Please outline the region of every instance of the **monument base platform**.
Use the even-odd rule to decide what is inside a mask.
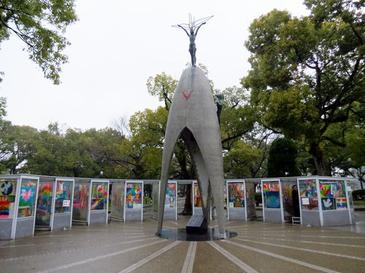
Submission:
[[[207,233],[208,228],[208,224],[206,218],[202,215],[193,215],[188,222],[186,226],[186,232],[189,234],[203,234]]]
[[[225,231],[225,233],[220,235],[217,228],[207,228],[207,232],[203,234],[195,234],[187,233],[187,232],[185,228],[181,228],[179,229],[162,229],[161,234],[157,236],[162,238],[170,240],[187,241],[209,241],[227,239],[232,238],[237,236],[236,232]]]

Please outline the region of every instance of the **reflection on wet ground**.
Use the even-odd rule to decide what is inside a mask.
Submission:
[[[41,232],[32,237],[20,239],[13,241],[0,241],[0,273],[33,272],[124,272],[230,272],[364,272],[365,264],[365,241],[364,214],[359,214],[357,226],[336,228],[310,228],[297,225],[285,225],[232,221],[227,224],[227,230],[238,233],[236,237],[225,240],[204,242],[169,241],[155,236],[156,226],[155,220],[146,220],[142,223],[136,222],[127,223],[113,222],[107,225],[83,226],[74,226],[71,230],[52,232]],[[174,229],[183,228],[188,218],[181,217],[178,222],[165,221],[164,228]],[[211,226],[216,226],[212,221]]]

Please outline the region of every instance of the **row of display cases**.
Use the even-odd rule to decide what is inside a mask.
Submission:
[[[159,197],[159,181],[147,181],[147,183],[143,181],[126,181],[124,182],[112,183],[111,212],[111,218],[122,221],[138,220],[143,221],[143,209],[147,202],[144,202],[144,192],[143,188],[144,184],[152,185],[152,196],[148,196],[145,198],[151,198],[151,207],[152,205],[155,218],[157,214]],[[192,188],[191,194],[192,206],[192,211],[193,215],[203,215],[202,202],[202,197],[200,193],[199,186],[197,181],[168,181],[166,188],[164,211],[164,220],[177,220],[178,210],[178,205],[177,203],[178,197],[177,193],[178,189],[178,184],[191,184]],[[232,181],[228,180],[226,186],[226,192],[228,193],[227,204],[227,215],[229,220],[247,220],[247,209],[244,196],[246,196],[245,182],[242,180],[236,180]],[[210,208],[210,217],[215,212]]]
[[[37,176],[27,175],[14,175],[12,176],[0,176],[0,239],[13,239],[33,235],[36,229],[45,230],[53,230],[71,228],[73,221],[81,221],[85,220],[86,224],[97,223],[107,223],[108,218],[109,180],[89,179],[80,179],[56,177]]]
[[[16,176],[0,176],[0,239],[12,239],[32,235],[35,229],[45,229],[49,230],[71,228],[72,224],[79,223],[88,225],[108,222],[108,211],[112,219],[123,221],[143,221],[145,206],[153,206],[153,212],[157,215],[160,185],[158,180],[140,180],[68,178],[25,175]],[[304,225],[323,226],[352,224],[351,193],[346,179],[330,177],[299,177],[288,179],[277,178],[255,179],[255,185],[260,185],[262,197],[262,217],[264,222],[277,223],[284,223],[288,215],[300,218],[300,222]],[[252,186],[253,181],[242,179],[225,180],[225,192],[227,219],[247,221],[249,210],[252,210],[252,197],[248,196],[248,186]],[[177,220],[178,206],[178,184],[191,184],[193,214],[202,214],[202,201],[197,181],[188,180],[168,181],[165,199],[164,220]],[[144,197],[144,185],[153,189]],[[210,215],[214,215],[214,209],[210,209]],[[109,198],[111,203],[109,208]]]
[[[284,223],[288,222],[292,223],[295,218],[297,223],[308,226],[330,226],[351,225],[353,222],[353,214],[351,188],[348,184],[349,179],[337,177],[326,177],[315,176],[311,177],[273,178],[256,179],[255,182],[259,187],[261,194],[262,206],[257,207],[252,203],[257,203],[255,198],[248,196],[248,185],[252,184],[252,180],[248,182],[244,179],[240,179],[226,180],[225,192],[227,220],[242,220],[247,221],[249,212],[253,210],[262,209],[262,218],[263,222],[274,223]],[[201,201],[198,184],[195,180],[193,183],[192,200],[193,198],[193,214],[202,214]],[[210,214],[214,214],[214,209]]]
[[[329,177],[321,177],[316,176],[312,177],[297,178],[295,182],[282,181],[280,178],[266,179],[261,180],[263,208],[263,222],[284,223],[285,209],[286,204],[291,203],[293,215],[291,216],[300,218],[300,223],[307,226],[328,226],[351,225],[353,221],[353,214],[351,193],[351,189],[347,184],[347,180],[343,178]]]
[[[301,224],[315,226],[351,225],[353,221],[351,199],[351,189],[347,184],[347,180],[343,178],[327,177],[317,177],[279,178],[269,178],[256,180],[256,184],[260,185],[262,201],[262,207],[250,206],[255,200],[248,196],[248,185],[253,184],[243,179],[225,180],[226,215],[228,220],[240,220],[247,221],[249,210],[262,208],[262,218],[264,222],[273,223],[279,223],[292,222],[293,217],[299,219]],[[125,184],[113,185],[111,215],[124,221],[143,219],[143,181],[129,181],[126,189],[122,189]],[[177,185],[183,182],[177,181],[169,181],[166,190],[164,219],[177,220]],[[192,208],[193,214],[203,214],[202,205],[202,199],[197,181],[186,181],[182,183],[192,184]],[[157,212],[158,202],[159,182],[153,183],[153,201],[154,211]],[[215,213],[214,208],[210,210],[211,217]]]

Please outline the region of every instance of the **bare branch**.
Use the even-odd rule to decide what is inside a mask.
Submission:
[[[21,32],[16,30],[10,26],[5,22],[1,19],[1,16],[0,18],[0,22],[7,28],[14,32],[22,41],[28,45],[28,46],[33,48],[35,46],[33,45],[32,44],[28,42],[26,38],[30,39],[28,38],[30,37],[25,34]],[[16,23],[17,29],[18,27]]]

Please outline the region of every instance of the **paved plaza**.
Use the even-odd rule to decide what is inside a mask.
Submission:
[[[70,230],[52,232],[39,232],[33,237],[26,238],[13,241],[0,241],[0,273],[35,272],[65,272],[69,273],[94,272],[104,273],[109,272],[159,272],[164,273],[197,272],[268,272],[272,273],[297,272],[365,272],[365,234],[347,230],[338,229],[305,227],[297,225],[266,224],[259,222],[229,222],[227,230],[238,232],[238,236],[228,240],[203,242],[170,241],[158,238],[154,235],[157,223],[153,220],[146,220],[142,223],[130,223],[112,222],[108,225],[82,226],[75,226]],[[183,218],[178,222],[166,221],[164,227],[175,229],[183,226],[189,218]]]

